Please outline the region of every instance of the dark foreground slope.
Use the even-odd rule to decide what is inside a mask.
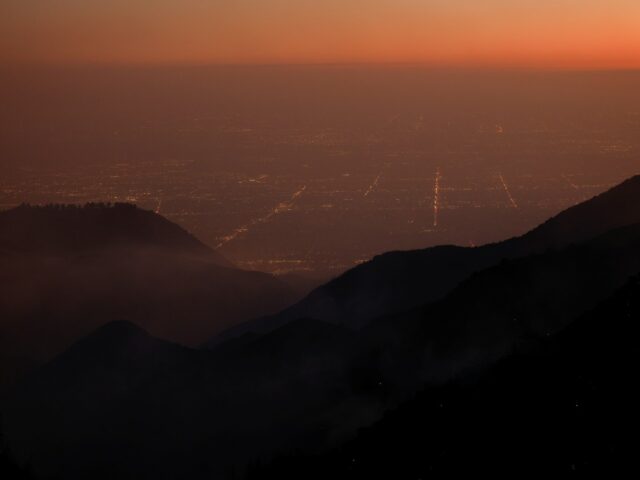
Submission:
[[[22,467],[16,462],[11,453],[4,443],[3,438],[0,431],[0,478],[8,480],[31,480],[34,478],[27,468]]]
[[[562,249],[512,260],[504,260],[498,265],[472,275],[442,300],[404,313],[391,315],[375,320],[360,333],[370,352],[384,352],[375,354],[378,375],[391,381],[398,382],[405,378],[410,382],[436,382],[445,381],[488,364],[518,348],[531,339],[548,337],[563,329],[575,319],[589,311],[624,285],[629,277],[640,271],[640,223],[614,230],[589,241]]]
[[[0,213],[0,349],[3,365],[0,374],[11,375],[17,368],[47,359],[107,321],[123,317],[136,322],[156,335],[188,344],[198,344],[219,330],[261,314],[277,311],[297,299],[291,289],[271,275],[238,269],[179,227],[158,215],[126,204],[110,205],[97,204],[84,206],[21,207]]]
[[[441,393],[437,385],[466,378],[474,379],[502,358],[559,332],[621,288],[640,268],[640,224],[611,231],[588,242],[501,263],[470,277],[442,300],[399,314],[378,318],[359,331],[313,319],[300,319],[264,334],[248,334],[226,342],[213,351],[189,349],[158,340],[130,324],[117,322],[97,331],[19,384],[3,404],[8,439],[21,460],[29,460],[38,471],[70,478],[208,478],[231,478],[257,459],[268,460],[278,453],[299,450],[310,452],[325,450],[349,438],[358,427],[368,425],[427,385]]]
[[[267,467],[254,469],[250,478],[287,480],[292,479],[450,478],[465,475],[496,475],[523,478],[538,478],[559,475],[595,475],[604,478],[633,475],[638,470],[634,438],[637,425],[637,341],[640,316],[640,279],[637,277],[608,300],[555,336],[532,342],[482,375],[470,376],[444,386],[428,388],[411,401],[392,411],[372,427],[361,430],[356,438],[340,448],[321,456],[294,455],[281,458]]]
[[[153,337],[129,322],[111,322],[83,339],[46,366],[39,369],[18,385],[2,406],[4,425],[12,449],[21,462],[28,462],[39,475],[62,478],[128,479],[165,478],[229,478],[249,460],[269,451],[293,448],[292,439],[299,440],[317,412],[322,412],[339,400],[343,367],[335,364],[346,354],[345,349],[351,342],[351,334],[339,327],[315,321],[301,321],[262,338],[252,346],[250,356],[229,350],[224,356],[179,346]],[[298,331],[308,340],[303,344]]]
[[[471,274],[497,264],[503,259],[510,259],[563,247],[590,239],[612,229],[640,222],[640,176],[636,176],[592,199],[564,211],[525,235],[498,243],[475,248],[444,246],[412,251],[386,253],[347,272],[310,293],[305,299],[277,314],[235,327],[209,342],[208,346],[214,346],[225,339],[250,331],[257,332],[266,331],[297,318],[309,317],[360,328],[373,318],[408,309],[442,298]]]

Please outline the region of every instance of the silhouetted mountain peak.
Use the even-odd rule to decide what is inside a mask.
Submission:
[[[154,335],[188,345],[199,344],[215,332],[241,321],[280,310],[299,298],[295,291],[272,275],[260,272],[240,270],[180,227],[159,215],[128,204],[88,204],[84,206],[68,205],[22,206],[0,213],[0,278],[4,290],[0,300],[0,349],[5,357],[13,358],[14,370],[24,364],[45,362],[97,327],[117,318],[130,319]]]
[[[147,352],[162,344],[169,343],[156,339],[147,332],[130,321],[122,320],[107,323],[73,345],[59,358],[72,357],[81,357],[83,364],[90,358],[109,357],[115,354],[124,355],[135,354],[142,352]]]
[[[91,334],[91,337],[109,338],[115,341],[131,338],[136,338],[147,337],[150,335],[145,330],[132,322],[127,320],[117,320],[108,323],[99,328]]]
[[[156,369],[168,367],[175,368],[191,359],[190,352],[188,348],[151,336],[148,332],[131,322],[121,320],[107,323],[74,344],[48,364],[36,372],[36,380],[41,379],[46,382],[56,384],[61,387],[71,385],[75,382],[83,382],[98,386],[103,381],[107,384],[111,382],[119,382],[129,378],[137,378],[141,375],[148,375]]]
[[[154,212],[143,210],[132,204],[120,203],[113,204],[91,203],[83,206],[75,205],[53,205],[39,206],[23,205],[0,213],[0,250],[13,252],[56,253],[75,253],[117,247],[157,247],[209,256],[217,263],[228,266],[231,264],[182,228]]]

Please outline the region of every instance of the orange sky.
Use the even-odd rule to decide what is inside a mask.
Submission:
[[[483,66],[551,68],[640,68],[640,0],[1,0],[0,5],[0,60],[4,63],[56,64],[109,63],[124,64],[139,63],[322,63],[345,62],[421,62],[444,66]]]

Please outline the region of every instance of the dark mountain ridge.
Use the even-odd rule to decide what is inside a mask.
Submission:
[[[156,338],[129,322],[112,322],[103,326],[21,381],[1,405],[12,447],[21,461],[28,461],[39,475],[68,478],[182,478],[229,478],[235,464],[241,470],[247,458],[255,458],[276,448],[290,448],[289,437],[299,440],[315,411],[323,411],[339,397],[325,386],[340,389],[342,367],[328,361],[337,349],[344,354],[351,341],[350,333],[337,326],[314,320],[302,320],[266,335],[244,352],[210,352],[184,347]]]
[[[576,351],[585,360],[588,343],[579,348],[561,342],[570,353],[538,365],[536,352],[523,366],[516,361],[503,379],[500,367],[571,331],[575,321],[603,308],[613,294],[616,312],[633,319],[637,309],[624,310],[635,287],[623,287],[630,277],[640,272],[640,221],[599,233],[601,226],[581,227],[578,236],[596,233],[588,238],[518,256],[502,258],[469,274],[438,299],[411,304],[367,321],[359,330],[313,317],[298,317],[267,330],[239,335],[211,350],[186,348],[157,339],[127,322],[112,323],[79,342],[44,367],[25,378],[2,402],[8,438],[19,459],[30,461],[38,473],[77,478],[237,478],[252,461],[272,459],[278,452],[324,452],[352,438],[359,428],[373,424],[388,410],[402,405],[422,388],[427,391],[402,422],[424,409],[419,432],[402,425],[399,431],[412,432],[407,442],[398,442],[418,460],[423,457],[410,445],[415,438],[434,468],[456,471],[483,460],[474,454],[473,445],[493,445],[519,460],[533,461],[533,455],[520,454],[510,438],[526,441],[526,433],[539,424],[555,434],[553,423],[571,411],[565,402],[586,388],[577,374],[561,366]],[[627,352],[612,352],[616,340],[608,341],[604,354],[614,358],[604,371],[618,400],[625,391],[620,377],[611,369],[617,358],[630,361],[632,335],[628,332],[618,345]],[[326,457],[328,470],[318,469],[314,473],[340,476],[344,455],[356,443]],[[564,422],[558,439],[578,441],[590,424]],[[606,395],[594,398],[605,405],[593,419],[604,436],[621,431],[602,427],[606,410],[615,406]],[[391,463],[377,462],[372,455],[364,472],[375,477],[375,466],[392,479]],[[491,419],[498,417],[502,442],[490,443]],[[576,462],[589,456],[589,445],[581,442]],[[602,221],[605,206],[610,201],[598,206],[594,222]],[[435,263],[436,253],[453,251],[448,247],[426,251]],[[452,406],[453,415],[442,415],[440,404]],[[561,452],[561,443],[549,442],[554,456]],[[597,350],[597,336],[592,330],[587,341]],[[562,397],[558,405],[546,401],[556,392]],[[458,258],[445,255],[441,269]],[[543,429],[536,430],[536,441],[545,441]],[[375,456],[384,459],[383,448],[374,446]],[[473,259],[461,263],[456,275],[469,266]],[[576,223],[586,221],[579,208]],[[601,320],[596,323],[604,330],[610,326]],[[515,419],[526,425],[519,433]],[[530,441],[526,448],[535,452],[535,443]],[[630,219],[636,214],[627,212],[621,219]],[[299,478],[313,475],[298,470]],[[623,222],[612,213],[613,223]],[[628,367],[623,376],[633,378]],[[563,390],[564,378],[572,379]],[[544,407],[537,413],[535,401]],[[556,360],[562,368],[553,371]],[[504,465],[522,465],[508,460]],[[497,456],[486,451],[488,460]],[[635,202],[628,209],[637,211]]]
[[[439,246],[420,250],[386,253],[352,269],[310,293],[306,298],[277,314],[236,326],[211,340],[206,346],[214,347],[222,341],[249,331],[256,332],[268,331],[297,318],[316,318],[326,321],[343,324],[352,328],[361,328],[373,318],[412,308],[442,298],[471,274],[497,264],[502,260],[543,252],[548,249],[559,248],[587,240],[616,228],[640,222],[640,176],[635,176],[604,193],[564,211],[524,235],[498,243],[472,248],[452,246]]]
[[[187,344],[198,344],[217,331],[261,314],[278,311],[298,298],[291,288],[273,276],[265,273],[240,270],[187,232],[159,215],[128,204],[90,204],[85,206],[58,206],[34,207],[26,205],[0,213],[0,350],[7,361],[0,369],[0,380],[9,381],[30,365],[45,361],[100,325],[117,317],[131,320],[158,336]]]
[[[208,256],[213,262],[222,266],[234,267],[229,261],[205,245],[185,230],[161,216],[150,211],[142,210],[131,204],[123,203],[107,204],[96,203],[83,205],[54,205],[40,206],[22,205],[13,209],[0,212],[0,251],[43,254],[50,253],[76,254],[110,248],[154,247]]]
[[[282,457],[265,467],[258,467],[249,475],[249,479],[346,479],[395,478],[402,480],[420,478],[449,478],[453,475],[492,475],[534,478],[551,475],[626,476],[637,469],[631,441],[638,395],[635,383],[636,345],[640,315],[640,276],[636,276],[610,298],[556,335],[535,341],[504,359],[482,375],[423,390],[412,400],[389,412],[376,424],[359,432],[356,438],[339,448],[320,456],[291,455]]]
[[[448,381],[465,372],[480,369],[516,349],[523,343],[531,339],[547,337],[561,331],[575,319],[589,311],[624,285],[630,277],[640,271],[640,223],[611,231],[586,242],[561,249],[510,260],[476,273],[463,282],[442,300],[403,313],[389,315],[373,321],[360,332],[370,345],[360,350],[385,351],[378,363],[377,375],[389,382],[407,380],[415,385]]]
[[[80,478],[88,472],[97,478],[184,478],[232,478],[254,459],[268,459],[280,451],[322,451],[351,437],[356,429],[373,423],[386,410],[404,401],[425,385],[436,390],[443,383],[476,377],[501,359],[537,341],[560,334],[571,322],[608,297],[640,269],[640,224],[611,231],[588,242],[504,262],[472,276],[440,301],[377,319],[358,332],[315,319],[300,319],[267,333],[250,335],[214,351],[189,349],[152,338],[130,323],[108,324],[21,383],[3,405],[9,440],[22,460],[29,459],[43,473],[57,473],[67,478]]]

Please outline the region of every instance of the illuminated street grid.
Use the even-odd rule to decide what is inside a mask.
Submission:
[[[31,203],[108,201],[131,202],[155,211],[180,224],[241,267],[278,273],[297,271],[334,274],[387,250],[410,249],[445,243],[473,246],[520,234],[563,209],[599,193],[638,171],[638,144],[595,132],[513,131],[502,125],[479,128],[470,136],[435,147],[396,136],[403,126],[396,123],[391,134],[347,134],[343,131],[263,130],[248,127],[229,129],[238,143],[252,146],[238,163],[168,158],[138,160],[129,154],[110,163],[87,163],[63,173],[48,173],[44,170],[21,170],[0,179],[0,204],[4,209],[26,201]],[[411,121],[404,125],[416,135],[421,134]]]

